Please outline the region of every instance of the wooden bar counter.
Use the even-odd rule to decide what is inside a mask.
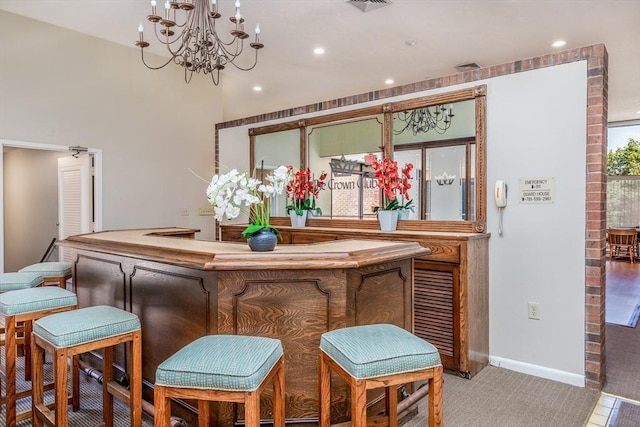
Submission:
[[[274,337],[282,340],[285,354],[286,417],[289,421],[316,422],[318,407],[317,362],[320,335],[326,331],[354,325],[381,323],[391,323],[412,331],[413,285],[413,259],[430,253],[417,242],[370,240],[343,240],[310,244],[279,244],[273,252],[251,252],[246,243],[196,241],[192,238],[196,230],[173,228],[149,229],[110,231],[69,237],[60,243],[64,250],[74,252],[74,287],[80,306],[111,305],[133,312],[141,318],[143,337],[143,371],[145,399],[152,403],[152,389],[157,365],[189,342],[208,334],[235,334]],[[332,410],[338,420],[346,415],[346,386],[334,381],[336,389]],[[221,404],[217,411],[219,425],[232,425],[241,415],[233,406]],[[187,421],[193,409],[188,402],[182,402],[175,410]],[[262,418],[270,419],[271,398],[268,393],[262,409]],[[124,354],[120,353],[117,362],[124,367]]]

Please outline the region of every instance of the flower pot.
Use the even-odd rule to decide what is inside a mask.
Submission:
[[[247,240],[248,245],[252,251],[273,251],[277,243],[278,236],[270,229],[265,228],[258,231],[251,235]]]
[[[290,210],[289,215],[291,220],[291,224],[292,228],[304,228],[305,226],[308,211],[307,210],[303,210],[301,215],[297,215],[295,210]]]
[[[398,219],[401,220],[405,220],[409,219],[409,210],[405,209],[402,209],[398,211]]]
[[[398,216],[399,212],[398,210],[378,210],[377,213],[379,223],[381,231],[395,231],[397,227]]]

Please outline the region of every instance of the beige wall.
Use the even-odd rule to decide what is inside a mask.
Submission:
[[[221,89],[214,86],[208,78],[196,75],[190,84],[184,83],[182,69],[170,66],[158,71],[149,70],[142,65],[137,47],[129,48],[12,14],[0,11],[0,138],[5,146],[8,141],[22,141],[63,146],[77,145],[102,150],[104,187],[103,214],[105,229],[136,227],[183,226],[203,229],[200,238],[213,238],[213,217],[197,217],[198,208],[206,204],[206,184],[193,176],[188,167],[208,179],[214,170],[214,124],[222,120]],[[4,187],[12,186],[12,181],[5,178]],[[189,216],[181,216],[182,208],[187,208]],[[11,201],[4,199],[5,208],[11,207]],[[43,172],[34,169],[31,173]]]

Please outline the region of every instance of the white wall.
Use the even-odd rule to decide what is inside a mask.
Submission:
[[[587,69],[584,61],[525,72],[383,100],[389,102],[455,90],[479,84],[487,84],[487,162],[488,194],[487,229],[491,234],[489,251],[490,289],[490,349],[491,361],[504,367],[577,385],[584,386],[585,258],[585,206]],[[246,169],[249,155],[248,126],[219,130],[220,160],[227,165]],[[517,199],[519,178],[553,177],[555,181],[555,201],[551,204],[520,204]],[[493,183],[499,179],[505,180],[510,188],[508,204],[504,211],[503,235],[498,234],[498,210],[493,202]],[[531,320],[527,318],[527,302],[540,303],[541,320]],[[261,126],[277,122],[273,121],[252,125]],[[357,105],[363,108],[376,102]],[[344,111],[353,106],[330,111]]]
[[[159,71],[148,70],[141,62],[139,50],[133,46],[129,48],[12,14],[0,11],[0,140],[24,141],[65,146],[77,145],[103,150],[104,196],[103,224],[105,229],[141,227],[180,226],[203,229],[198,238],[213,239],[213,217],[200,217],[196,215],[199,208],[207,204],[205,192],[207,184],[199,180],[188,171],[189,167],[202,176],[212,175],[214,168],[214,125],[221,120],[221,89],[214,86],[206,76],[195,76],[189,85],[185,83],[180,67],[170,65]],[[182,208],[187,208],[189,216],[181,216]]]
[[[586,136],[587,64],[583,61],[489,80],[487,100],[487,177],[490,184],[501,178],[509,185],[508,204],[504,211],[502,236],[497,235],[498,211],[489,196],[487,219],[490,233],[490,350],[496,361],[504,366],[520,363],[519,370],[537,370],[537,366],[562,372],[537,372],[551,376],[560,375],[568,382],[579,382],[584,372],[585,242]],[[555,177],[555,202],[551,204],[520,204],[518,198],[519,179],[531,177]],[[528,320],[527,315],[527,302],[540,302],[541,320]]]

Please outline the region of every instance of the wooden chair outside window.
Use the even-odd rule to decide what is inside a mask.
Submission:
[[[633,264],[635,258],[638,257],[638,233],[636,229],[630,228],[609,228],[608,231],[609,250],[610,260],[621,257],[628,257]]]

